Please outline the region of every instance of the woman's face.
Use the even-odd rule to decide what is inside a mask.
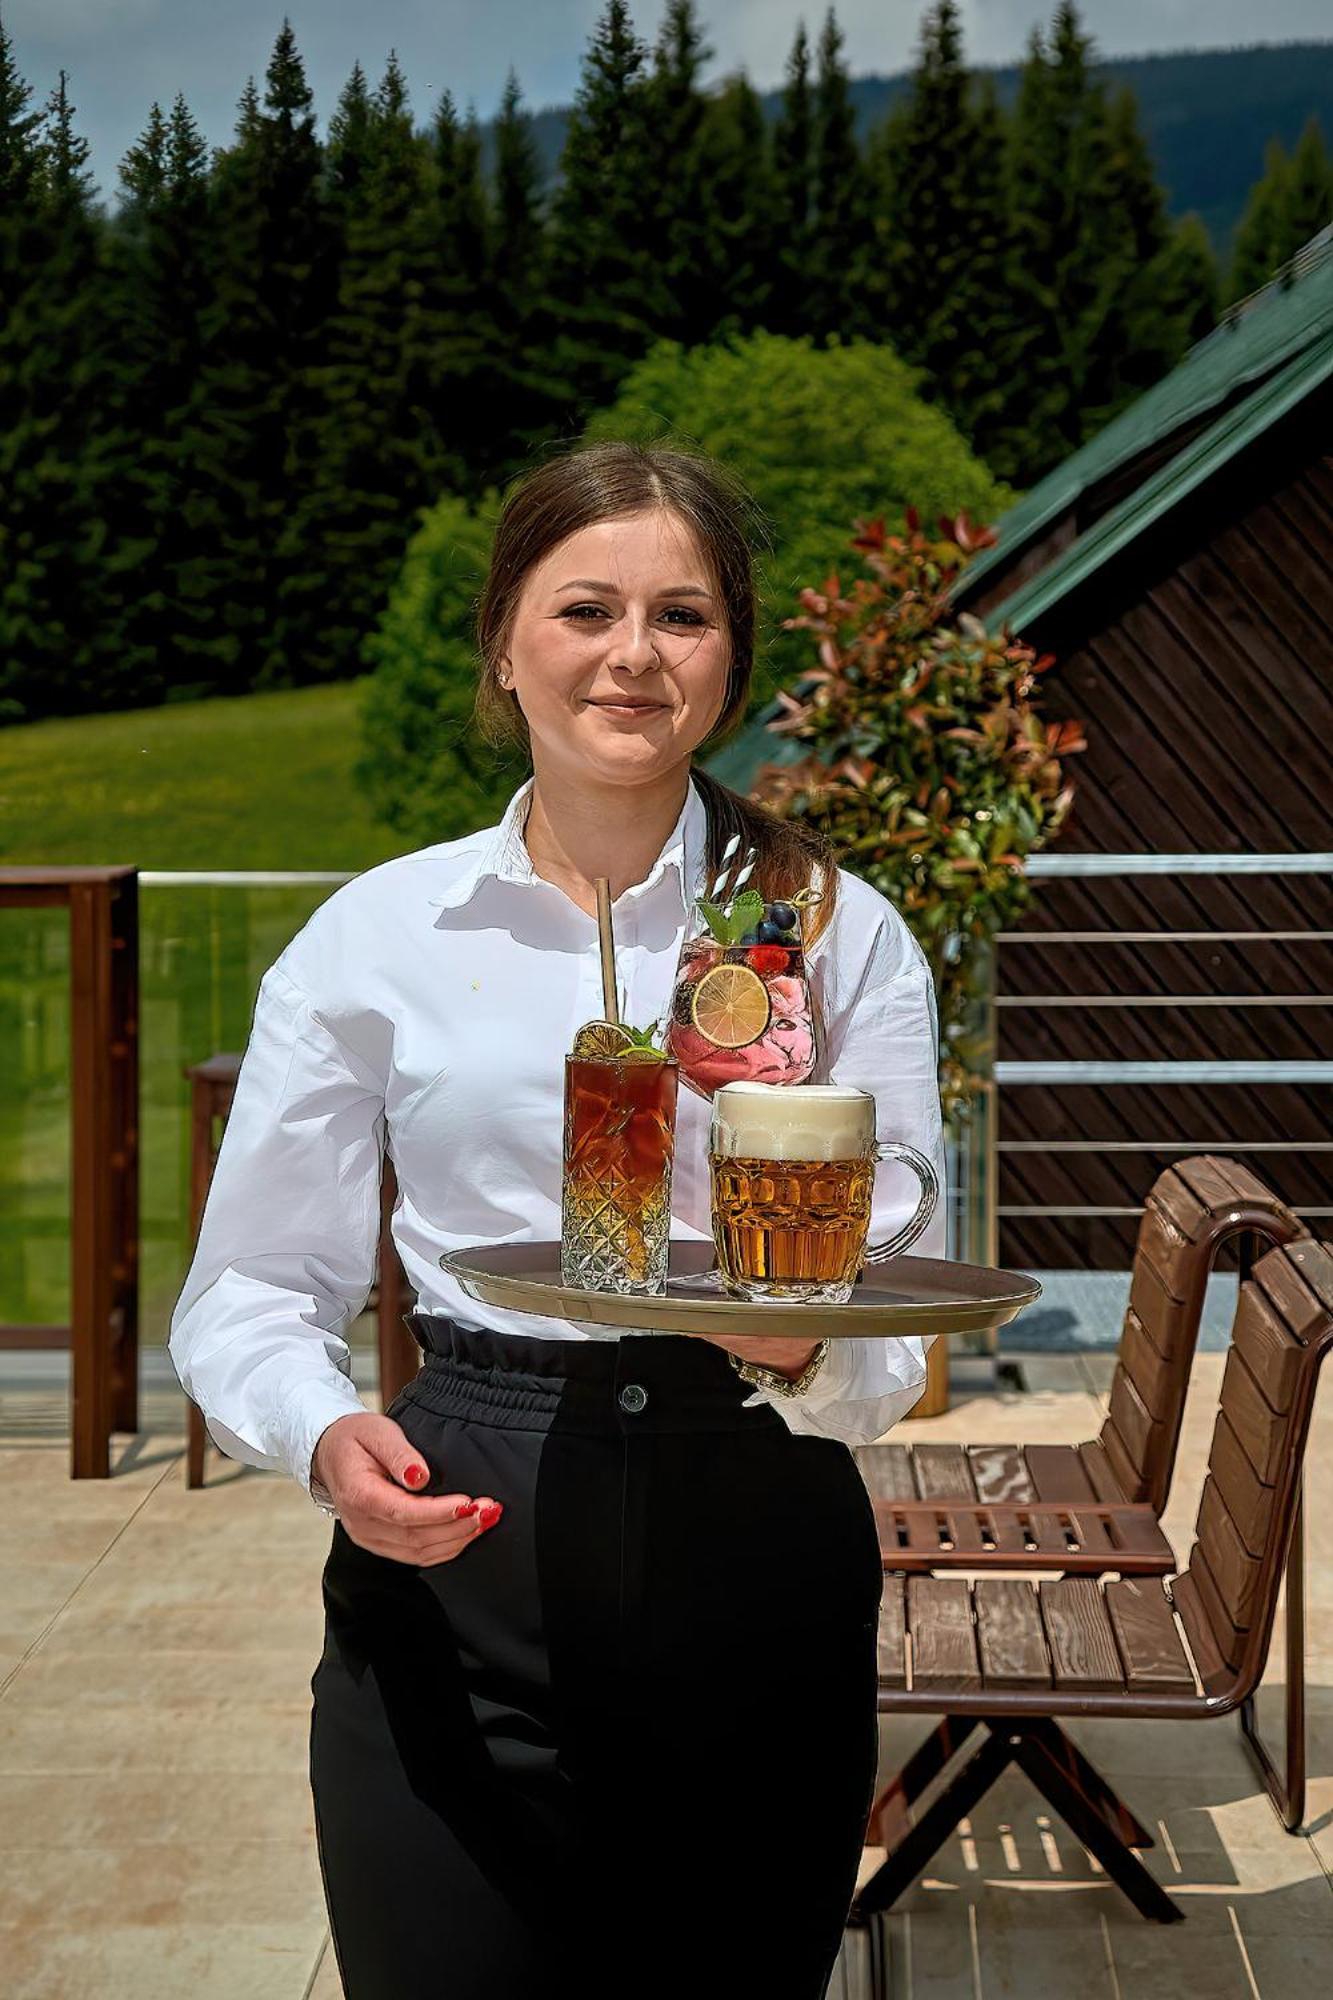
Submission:
[[[529,729],[534,764],[573,779],[636,783],[653,778],[689,757],[714,726],[725,697],[731,654],[724,609],[691,532],[678,518],[661,510],[587,526],[558,545],[527,577],[516,609],[505,668]]]

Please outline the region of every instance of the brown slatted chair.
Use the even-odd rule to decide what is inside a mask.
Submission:
[[[886,1566],[910,1569],[940,1567],[939,1535],[931,1532],[935,1514],[945,1508],[954,1524],[998,1506],[1119,1507],[1134,1503],[1160,1515],[1167,1502],[1208,1278],[1220,1249],[1231,1238],[1249,1236],[1265,1247],[1304,1235],[1303,1224],[1259,1178],[1235,1161],[1196,1155],[1163,1172],[1146,1196],[1107,1418],[1097,1439],[1069,1446],[893,1444],[858,1447],[857,1457],[872,1498],[887,1505],[880,1518],[894,1537],[885,1547]],[[986,1545],[976,1526],[962,1530],[969,1552]],[[1086,1567],[1113,1567],[1096,1559],[1096,1535]],[[919,1553],[912,1536],[923,1529]]]
[[[980,1728],[987,1732],[980,1749],[923,1805],[927,1792],[945,1772],[932,1736],[876,1800],[866,1840],[889,1847],[888,1858],[857,1896],[853,1919],[863,1920],[894,1902],[1008,1764],[1017,1763],[1143,1915],[1167,1922],[1183,1915],[1132,1850],[1152,1844],[1144,1828],[1054,1720],[1068,1715],[1193,1722],[1220,1717],[1252,1701],[1266,1661],[1282,1576],[1298,1515],[1302,1469],[1319,1371],[1333,1343],[1333,1252],[1307,1236],[1266,1252],[1242,1284],[1189,1564],[1175,1578],[1064,1576],[1035,1584],[1023,1578],[887,1575],[880,1617],[880,1709],[944,1714],[953,1726],[955,1750]]]
[[[402,1297],[406,1281],[390,1229],[398,1190],[392,1162],[386,1151],[381,1177],[381,1223],[375,1285],[379,1379],[382,1408],[386,1408],[415,1371],[421,1356],[403,1320]],[[238,1052],[219,1052],[182,1072],[191,1084],[191,1165],[190,1184],[191,1242],[196,1242],[219,1145],[217,1134],[231,1108],[242,1059]],[[207,1435],[202,1413],[192,1399],[187,1398],[186,1485],[193,1489],[203,1487]]]
[[[1208,1276],[1224,1243],[1239,1237],[1243,1268],[1259,1246],[1293,1240],[1305,1233],[1302,1223],[1255,1174],[1225,1157],[1199,1156],[1184,1159],[1161,1175],[1146,1197],[1107,1419],[1098,1438],[1078,1445],[877,1445],[857,1448],[857,1456],[876,1510],[885,1569],[914,1575],[952,1569],[1044,1569],[1076,1574],[1166,1575],[1177,1566],[1158,1519],[1168,1499]],[[1303,1536],[1298,1518],[1287,1575],[1286,1780],[1279,1778],[1247,1704],[1241,1722],[1271,1796],[1289,1831],[1299,1825],[1304,1809]],[[956,1730],[948,1717],[940,1723],[932,1757],[943,1763],[956,1747]]]

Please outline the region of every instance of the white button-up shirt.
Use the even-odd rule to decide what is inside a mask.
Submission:
[[[351,1379],[346,1329],[364,1308],[376,1272],[382,1150],[387,1142],[399,1188],[391,1232],[422,1312],[447,1314],[466,1325],[549,1338],[621,1337],[609,1329],[487,1305],[471,1298],[437,1261],[445,1249],[560,1238],[564,1057],[580,1024],[604,1015],[597,921],[534,871],[521,834],[532,778],[516,791],[499,825],[371,867],[327,898],[264,974],[189,1273],[173,1313],[169,1349],[180,1379],[222,1451],[247,1463],[286,1471],[309,1491],[312,1450],[331,1421],[363,1407]],[[894,906],[862,880],[840,869],[836,914],[807,959],[825,1030],[824,1067],[813,1080],[859,1085],[875,1095],[879,1136],[910,1141],[944,1174],[934,991],[924,956]],[[612,905],[621,1018],[638,1025],[666,1021],[688,903],[704,891],[705,805],[692,781],[679,820],[645,880],[625,890]],[[837,1338],[808,1391],[794,1398],[758,1388],[746,1401],[774,1406],[792,1429],[859,1443],[877,1439],[918,1400],[926,1376],[921,1338]],[[672,1236],[710,1241],[707,1101],[680,1089],[672,1186]],[[904,1168],[881,1162],[876,1172],[870,1241],[893,1232],[916,1207],[917,1182]],[[914,1248],[922,1255],[944,1254],[944,1203]]]

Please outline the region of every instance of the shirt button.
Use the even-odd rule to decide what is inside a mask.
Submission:
[[[643,1410],[647,1402],[647,1391],[638,1383],[629,1383],[624,1386],[619,1393],[618,1401],[622,1409],[629,1413],[637,1413]]]

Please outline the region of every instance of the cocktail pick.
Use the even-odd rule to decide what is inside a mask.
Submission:
[[[619,1025],[619,1022],[609,878],[600,877],[594,879],[597,907],[605,1021]]]

